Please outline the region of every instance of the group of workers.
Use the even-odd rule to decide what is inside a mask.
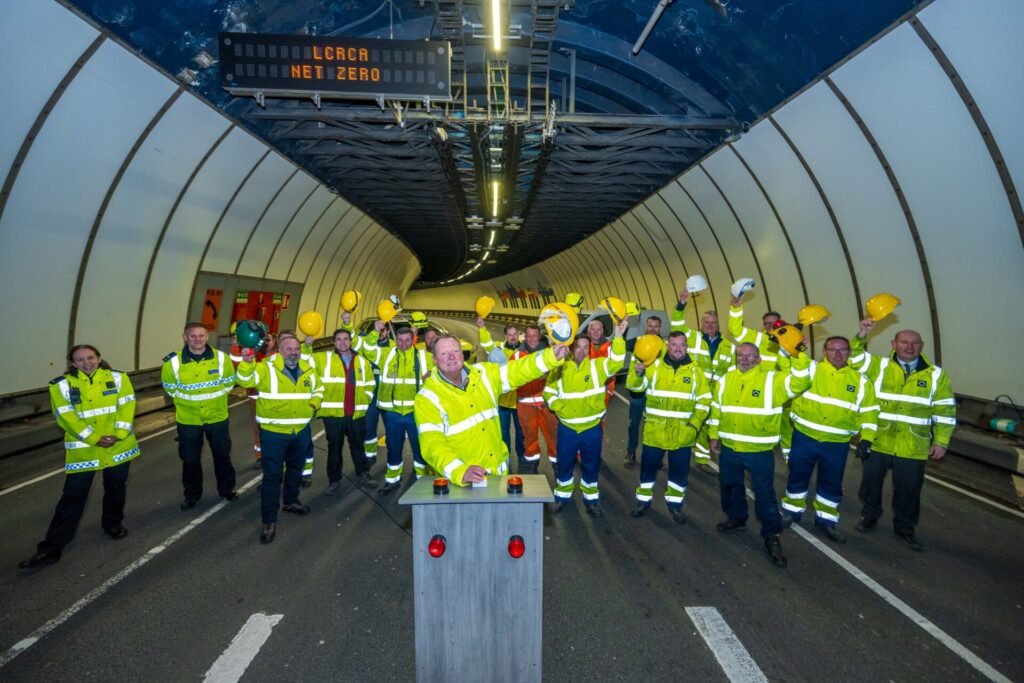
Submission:
[[[235,348],[229,355],[210,346],[205,326],[193,322],[184,327],[182,349],[164,358],[161,382],[174,401],[184,496],[181,509],[191,510],[203,496],[201,456],[204,436],[212,453],[218,494],[228,502],[237,498],[228,424],[228,394],[237,384],[254,397],[255,449],[261,471],[261,543],[275,540],[279,510],[302,516],[311,510],[299,498],[300,489],[311,481],[313,460],[312,419],[322,419],[327,442],[328,495],[341,487],[343,441],[348,440],[357,486],[377,486],[369,471],[377,455],[377,414],[384,421],[387,465],[378,495],[385,496],[402,486],[404,442],[409,441],[416,478],[433,472],[462,487],[511,470],[509,446],[514,425],[518,473],[537,474],[542,441],[555,479],[553,515],[573,498],[577,462],[584,508],[593,517],[603,517],[599,486],[606,410],[617,373],[624,367],[629,316],[618,312],[610,340],[598,319],[577,335],[558,334],[543,325],[505,326],[503,340],[494,342],[481,316],[477,321],[485,362],[466,363],[461,340],[429,329],[421,313],[402,326],[377,320],[369,333],[356,336],[347,310],[328,350],[313,353],[312,338],[281,332],[274,348]],[[634,467],[644,421],[639,478],[632,515],[640,518],[651,508],[658,471],[669,456],[665,502],[673,519],[682,525],[691,452],[699,468],[713,472],[710,455],[717,453],[724,534],[745,528],[748,515],[743,475],[749,472],[766,553],[776,566],[787,566],[780,539],[783,527],[799,522],[806,509],[811,474],[818,469],[813,503],[815,522],[833,542],[846,541],[838,526],[843,474],[852,438],[864,463],[858,531],[875,528],[882,513],[882,484],[892,469],[894,530],[913,550],[923,548],[915,535],[926,458],[942,458],[955,425],[955,401],[947,375],[923,356],[921,335],[909,329],[896,333],[889,356],[871,355],[865,345],[874,321],[866,318],[852,341],[835,335],[824,342],[825,362],[814,362],[802,351],[786,354],[775,341],[778,313],[765,313],[762,331],[743,326],[742,293],[732,299],[728,330],[735,342],[722,338],[716,313],[706,310],[696,331],[683,320],[690,292],[684,290],[671,316],[667,342],[661,344],[661,319],[650,315],[626,373],[630,419],[625,466]],[[80,344],[69,351],[67,371],[49,384],[53,411],[65,434],[66,476],[63,492],[46,535],[22,569],[55,563],[78,526],[95,471],[104,472],[103,529],[115,540],[128,534],[122,523],[129,462],[140,454],[133,432],[135,397],[127,374],[111,370],[95,347]],[[781,512],[774,487],[774,449],[780,442],[789,466]],[[570,293],[564,304],[579,312],[583,297]],[[654,338],[661,346],[653,351],[642,347]]]

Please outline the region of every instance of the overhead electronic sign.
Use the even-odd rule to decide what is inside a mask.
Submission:
[[[252,95],[309,97],[365,99],[382,96],[388,99],[412,99],[451,100],[450,70],[451,56],[449,44],[444,41],[419,41],[315,36],[259,34],[251,33],[220,33],[218,43],[222,86],[232,95]]]

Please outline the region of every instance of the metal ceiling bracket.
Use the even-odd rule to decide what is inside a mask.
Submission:
[[[422,101],[426,112],[431,113],[431,99],[429,95],[424,96]]]
[[[254,98],[256,102],[261,108],[265,108],[265,93],[261,90],[259,90],[254,93]]]
[[[314,91],[311,96],[312,101],[317,109],[317,110],[321,110],[321,95],[319,91]]]
[[[375,99],[377,105],[383,113],[386,109],[386,105],[385,100],[383,94],[378,94]]]
[[[406,124],[402,114],[402,106],[401,102],[392,102],[397,123],[399,124],[400,128],[405,128]]]

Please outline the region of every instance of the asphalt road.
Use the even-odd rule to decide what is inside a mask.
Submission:
[[[892,534],[888,516],[870,535],[852,530],[859,506],[849,497],[841,507],[848,545],[829,544],[805,519],[804,531],[787,531],[783,541],[790,567],[778,570],[766,560],[753,517],[750,531],[723,537],[714,527],[722,518],[715,476],[693,471],[687,496],[688,525],[675,525],[665,510],[659,481],[654,511],[639,520],[628,515],[639,472],[622,467],[627,416],[625,402],[615,400],[607,420],[601,488],[606,518],[590,519],[578,499],[557,516],[545,516],[544,673],[545,680],[622,680],[921,681],[1024,680],[1024,583],[1024,519],[938,486],[925,485],[920,533],[926,552],[911,552]],[[79,532],[59,563],[30,573],[17,568],[44,533],[63,481],[61,474],[12,488],[62,466],[62,453],[53,449],[0,463],[0,559],[0,679],[7,681],[138,681],[236,680],[224,672],[246,666],[242,680],[414,680],[411,512],[393,496],[382,499],[344,482],[340,496],[324,496],[326,454],[319,438],[314,486],[302,493],[313,512],[303,519],[283,514],[275,543],[261,547],[257,472],[249,468],[245,407],[235,407],[231,422],[242,497],[230,504],[216,499],[211,462],[206,460],[207,495],[193,511],[180,512],[180,467],[172,432],[149,438],[132,466],[125,523],[131,534],[121,542],[107,539],[99,527],[101,491],[98,480]],[[861,466],[851,460],[845,487],[855,493]],[[444,321],[454,332],[475,341],[463,323]],[[782,492],[785,472],[779,464],[776,491]],[[235,639],[233,657],[221,657]]]

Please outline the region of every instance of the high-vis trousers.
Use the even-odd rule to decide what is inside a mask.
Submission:
[[[711,462],[710,441],[708,430],[707,422],[705,421],[698,433],[696,442],[693,448],[694,460],[696,465],[706,465]]]
[[[557,418],[543,402],[519,402],[517,409],[518,420],[522,430],[524,443],[523,460],[532,463],[539,463],[541,450],[539,436],[543,434],[548,459],[554,468],[557,461],[557,442],[558,422]]]
[[[580,455],[581,474],[580,487],[585,503],[589,505],[599,503],[598,476],[601,464],[601,452],[603,436],[601,424],[579,433],[559,422],[558,428],[557,443],[556,487],[554,494],[557,499],[564,501],[571,499],[575,486],[574,469],[577,451]]]
[[[400,482],[403,470],[403,447],[407,436],[413,456],[415,474],[418,477],[424,476],[428,470],[426,463],[422,460],[419,446],[418,433],[413,412],[403,415],[388,409],[381,411],[384,420],[387,445],[387,467],[385,475],[385,482],[390,484]]]
[[[814,503],[816,525],[826,527],[837,526],[839,519],[839,505],[842,499],[842,483],[849,450],[849,442],[832,443],[818,441],[798,430],[793,431],[792,446],[788,462],[789,474],[785,493],[782,502],[782,507],[795,521],[799,521],[806,508],[810,478],[817,466],[816,489]]]
[[[665,453],[667,453],[669,464],[668,480],[665,496],[667,507],[671,510],[680,510],[684,505],[690,465],[691,447],[684,447],[668,451],[645,444],[642,451],[640,483],[636,491],[636,501],[646,509],[650,508],[653,500],[655,482]]]
[[[377,397],[379,385],[379,379],[375,374],[374,378],[377,385],[374,390],[365,418],[364,449],[365,457],[370,460],[371,466],[375,461],[378,449],[378,420],[381,414],[377,404]]]

